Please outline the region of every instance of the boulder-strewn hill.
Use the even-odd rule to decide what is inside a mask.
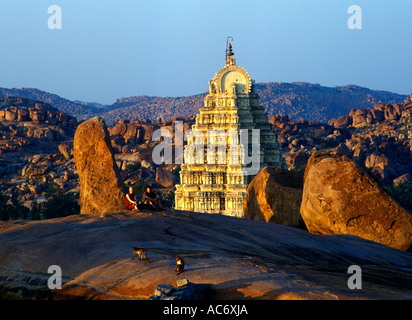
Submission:
[[[260,102],[264,107],[269,117],[278,114],[288,114],[291,120],[297,120],[301,118],[308,120],[326,123],[331,119],[347,114],[351,109],[366,108],[371,108],[378,103],[401,103],[407,96],[389,92],[373,90],[353,85],[334,87],[329,87],[302,82],[290,83],[272,82],[270,83],[256,83],[256,91],[260,97]],[[97,103],[92,103],[73,101],[36,89],[25,88],[17,89],[0,88],[0,97],[14,96],[36,100],[48,103],[62,111],[81,119],[87,119],[99,114],[110,126],[115,120],[122,119],[134,120],[145,118],[155,122],[160,118],[167,120],[177,117],[190,117],[197,113],[199,109],[203,104],[205,93],[183,97],[160,97],[138,96],[118,99],[111,105],[104,106]]]
[[[401,182],[410,182],[412,173],[411,153],[412,149],[411,141],[412,129],[412,94],[401,103],[376,104],[373,108],[352,110],[347,114],[330,120],[328,125],[316,122],[303,120],[291,121],[287,115],[281,116],[275,115],[268,121],[273,124],[273,128],[278,134],[278,141],[282,144],[284,157],[289,169],[303,170],[310,155],[319,150],[336,154],[343,154],[350,157],[371,171],[373,175],[387,186],[393,183],[397,185]]]
[[[160,118],[163,120],[169,120],[178,117],[190,117],[196,114],[203,104],[204,94],[203,94],[184,97],[158,97],[140,96],[117,99],[114,104],[108,106],[101,116],[106,122],[110,124],[119,119],[133,120],[138,119],[147,119],[154,123]]]
[[[3,188],[2,180],[6,175],[16,173],[16,170],[21,172],[30,157],[41,154],[47,154],[59,152],[58,147],[60,143],[72,139],[77,126],[77,122],[76,118],[58,110],[47,103],[35,101],[25,98],[8,97],[0,99],[0,190]],[[47,173],[41,170],[36,173],[40,175]],[[49,160],[45,162],[46,166],[50,166]],[[61,158],[58,154],[57,158]]]
[[[67,99],[61,97],[55,94],[49,93],[38,89],[30,88],[14,88],[10,89],[4,88],[0,88],[0,97],[9,97],[7,96],[15,97],[24,98],[49,104],[59,110],[68,114],[77,117],[80,121],[80,119],[92,117],[96,113],[101,112],[101,109],[103,106],[97,103],[92,103],[76,101],[71,101]]]
[[[312,121],[327,123],[329,120],[349,113],[351,109],[364,108],[371,108],[378,103],[401,102],[408,96],[382,91],[378,91],[353,85],[334,87],[326,87],[320,85],[300,82],[294,83],[260,83],[256,84],[256,91],[259,95],[261,104],[265,109],[269,117],[278,114],[288,114],[293,121],[301,118]],[[118,119],[127,119],[131,120],[141,117],[155,121],[159,118],[167,120],[177,116],[189,117],[197,113],[202,106],[205,93],[193,96],[170,98],[142,96],[118,99],[114,104],[108,107],[109,111],[106,111],[101,115],[109,124]]]
[[[61,267],[64,284],[61,290],[56,289],[53,293],[55,299],[146,299],[153,294],[155,286],[159,284],[177,285],[175,280],[185,278],[194,283],[210,283],[209,299],[332,299],[412,299],[412,254],[404,252],[353,236],[345,235],[319,236],[299,229],[274,224],[224,216],[168,210],[163,212],[147,212],[139,213],[121,212],[104,215],[79,215],[42,221],[29,221],[4,222],[0,224],[0,293],[9,298],[17,296],[28,298],[48,296],[47,282],[49,265],[57,265]],[[362,290],[352,290],[348,288],[348,267],[357,264],[362,270]],[[131,260],[133,246],[145,248],[151,262]],[[185,271],[177,277],[175,273],[175,256],[181,256],[185,262]]]
[[[273,115],[277,114],[282,115],[287,113],[292,120],[298,120],[302,118],[311,121],[326,123],[331,119],[349,113],[351,109],[366,108],[372,108],[376,103],[402,102],[407,96],[384,91],[371,90],[367,88],[354,85],[331,87],[322,86],[318,84],[313,84],[301,82],[291,83],[261,83],[256,85],[256,90],[260,97],[260,103],[264,106],[269,118]]]

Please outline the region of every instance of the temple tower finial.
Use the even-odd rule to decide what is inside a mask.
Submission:
[[[225,54],[226,65],[235,65],[235,57],[232,48],[231,42],[228,40],[233,41],[233,37],[228,36],[227,38],[226,49],[226,56]]]

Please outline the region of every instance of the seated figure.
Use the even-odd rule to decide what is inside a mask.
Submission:
[[[144,193],[142,199],[142,204],[151,206],[154,210],[158,210],[165,209],[161,206],[160,201],[160,197],[152,192],[151,187],[149,186]]]
[[[140,211],[138,205],[136,201],[136,197],[134,193],[133,187],[129,187],[129,193],[126,194],[125,199],[126,208],[129,210],[137,210],[139,213]]]

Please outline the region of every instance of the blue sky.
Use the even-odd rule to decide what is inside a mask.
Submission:
[[[248,1],[216,0],[203,1],[195,0],[116,0],[0,0],[0,87],[12,88],[32,87],[54,93],[69,99],[110,104],[117,98],[139,95],[184,96],[208,91],[208,82],[224,64],[226,36],[234,36],[233,46],[238,65],[242,65],[256,82],[309,82],[329,86],[352,84],[404,94],[412,93],[412,1],[408,0],[267,0]],[[62,30],[48,29],[48,7],[56,4],[62,9]],[[362,10],[362,30],[350,30],[346,22],[352,14],[348,13],[348,6],[359,5]]]

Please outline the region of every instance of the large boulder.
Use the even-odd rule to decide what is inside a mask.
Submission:
[[[336,128],[345,128],[351,125],[352,123],[352,119],[349,115],[345,115],[343,116],[339,116],[339,117],[335,119],[331,119],[328,123],[330,125],[335,127]]]
[[[309,231],[315,234],[350,234],[402,250],[410,250],[412,243],[412,214],[396,203],[383,189],[375,178],[354,161],[342,155],[333,155],[317,152],[311,156],[305,169],[302,202],[300,210],[301,215]]]
[[[351,152],[345,143],[340,143],[332,152],[332,154],[336,154],[343,155],[350,157],[351,156]]]
[[[71,159],[73,156],[73,141],[66,141],[58,146],[58,148],[60,152],[65,158],[67,160]]]
[[[387,105],[386,109],[384,110],[384,114],[385,120],[398,120],[399,118],[399,109],[397,110],[391,105]]]
[[[365,161],[365,167],[371,170],[371,172],[374,176],[380,180],[383,180],[389,178],[394,175],[393,164],[391,160],[387,155],[374,152],[367,157]]]
[[[298,169],[305,166],[307,161],[309,157],[309,152],[308,152],[303,149],[300,149],[296,152],[291,152],[290,155],[285,158],[285,161],[289,169]]]
[[[136,143],[136,139],[138,132],[139,127],[135,124],[128,124],[127,126],[127,130],[123,136],[127,144],[135,145]]]
[[[408,173],[407,173],[400,176],[393,180],[393,182],[394,186],[398,186],[402,184],[409,183],[411,183],[412,182],[412,178],[410,174]]]
[[[98,116],[79,125],[76,131],[73,144],[75,161],[79,176],[80,184],[80,205],[82,214],[98,214],[117,211],[124,208],[124,200],[125,192],[121,176],[115,161],[108,131],[105,123],[103,119]]]
[[[17,119],[18,115],[16,113],[9,109],[6,109],[5,112],[5,120],[11,122],[15,121]]]
[[[157,167],[156,170],[156,183],[157,183],[167,188],[172,187],[176,184],[177,180],[176,176],[170,171],[162,169],[161,167]]]
[[[363,127],[368,125],[367,120],[368,110],[366,109],[357,109],[353,114],[352,120],[353,122],[353,126],[356,127]]]
[[[300,209],[303,185],[303,176],[274,167],[264,167],[258,174],[249,184],[243,204],[243,208],[244,218],[253,220],[269,222],[280,224],[285,224],[291,226],[302,226],[304,225],[300,215]]]

